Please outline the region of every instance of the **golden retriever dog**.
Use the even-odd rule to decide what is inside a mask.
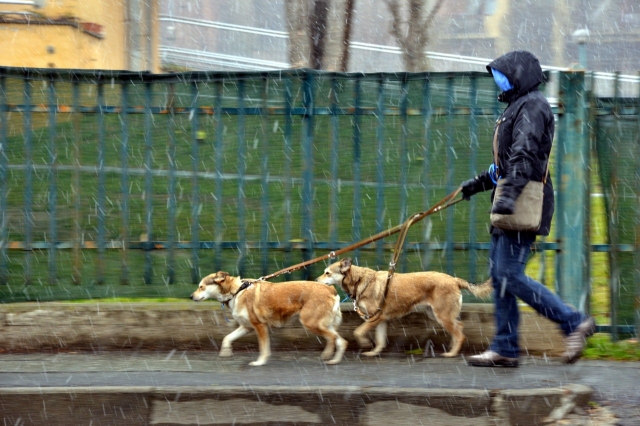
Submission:
[[[191,300],[198,301],[214,298],[230,307],[233,317],[238,323],[238,328],[224,337],[219,357],[232,357],[232,342],[254,330],[257,332],[260,354],[257,360],[249,364],[253,366],[264,365],[270,356],[269,326],[281,327],[290,319],[297,315],[304,328],[310,332],[325,338],[327,343],[320,357],[328,364],[338,364],[342,359],[348,342],[335,331],[342,321],[339,296],[334,288],[316,282],[298,281],[276,283],[230,276],[227,272],[219,271],[202,279],[197,289],[191,296]]]
[[[465,339],[462,322],[458,320],[462,304],[462,289],[468,290],[477,297],[486,298],[490,296],[493,290],[490,279],[478,286],[472,285],[464,280],[439,272],[395,273],[387,284],[388,272],[374,270],[353,265],[351,259],[345,258],[328,266],[316,280],[326,285],[339,285],[354,301],[355,309],[365,322],[354,330],[354,336],[361,347],[366,348],[371,347],[371,343],[365,335],[375,327],[375,348],[362,354],[366,356],[376,356],[385,348],[387,341],[387,321],[395,319],[399,319],[410,313],[418,306],[427,306],[429,316],[440,324],[451,337],[450,350],[442,355],[446,357],[453,357],[458,354]]]

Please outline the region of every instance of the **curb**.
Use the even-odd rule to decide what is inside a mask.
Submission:
[[[529,425],[550,424],[565,417],[576,407],[584,407],[592,396],[593,389],[584,385],[568,385],[563,387],[520,390],[505,389],[489,390],[459,389],[438,389],[341,386],[296,387],[280,386],[255,387],[233,386],[189,387],[62,387],[40,388],[0,388],[0,405],[3,409],[4,421],[10,424],[47,424],[52,426],[85,423],[90,420],[96,424],[151,425],[312,424],[341,424],[375,426],[429,424],[448,425]]]

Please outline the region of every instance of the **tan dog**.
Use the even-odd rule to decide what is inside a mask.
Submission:
[[[278,283],[254,280],[244,280],[239,277],[232,277],[226,272],[220,271],[202,279],[197,289],[191,296],[191,300],[198,301],[214,298],[230,307],[233,316],[239,325],[237,329],[226,336],[223,340],[219,356],[224,357],[232,357],[232,342],[255,329],[258,336],[260,354],[258,359],[249,365],[255,366],[264,365],[270,356],[269,326],[282,327],[292,316],[299,315],[299,319],[304,328],[310,332],[325,338],[327,343],[321,357],[328,364],[340,363],[348,343],[336,331],[342,320],[339,297],[335,289],[315,282],[297,281]]]
[[[317,278],[319,282],[330,285],[340,285],[353,300],[356,310],[366,322],[354,330],[354,336],[361,347],[371,347],[371,343],[366,336],[369,331],[376,327],[375,338],[376,344],[373,350],[363,353],[366,357],[378,355],[386,346],[387,330],[387,321],[400,318],[410,313],[419,305],[430,307],[429,316],[436,320],[451,336],[450,350],[442,355],[446,357],[452,357],[458,354],[465,339],[462,322],[458,320],[462,303],[461,289],[469,290],[472,294],[486,299],[493,291],[490,279],[477,287],[461,279],[439,272],[395,273],[387,286],[388,271],[378,271],[353,265],[351,259],[345,258],[328,266],[323,274]]]

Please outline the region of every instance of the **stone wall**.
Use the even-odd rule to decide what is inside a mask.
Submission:
[[[223,309],[218,302],[192,303],[53,303],[27,303],[3,305],[0,309],[0,351],[7,352],[73,350],[217,350],[224,336],[235,329],[236,325],[228,309]],[[414,312],[400,320],[389,322],[387,351],[399,352],[412,351],[427,348],[428,353],[442,353],[450,338],[439,325],[423,312]],[[563,336],[555,324],[523,307],[521,318],[521,347],[524,354],[558,356],[563,352]],[[465,304],[461,313],[467,338],[462,353],[471,354],[485,350],[494,332],[492,304]],[[322,350],[324,343],[314,335],[308,333],[295,320],[283,328],[271,330],[272,350]],[[350,304],[342,304],[343,322],[339,331],[349,342],[349,350],[357,350],[357,345],[353,338],[353,330],[362,322]],[[257,341],[254,333],[235,341],[234,350],[257,350]]]

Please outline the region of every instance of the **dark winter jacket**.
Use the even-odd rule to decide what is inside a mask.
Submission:
[[[498,100],[508,104],[499,119],[498,142],[498,160],[501,178],[505,179],[502,203],[512,206],[529,180],[542,181],[545,173],[551,150],[554,133],[554,116],[551,108],[545,97],[538,89],[544,78],[538,59],[531,53],[524,51],[512,51],[498,58],[487,66],[487,70],[492,73],[491,68],[498,70],[507,76],[513,88],[499,95]],[[554,195],[551,177],[548,175],[544,189],[543,210],[541,226],[536,235],[548,235],[554,210]],[[494,188],[487,171],[486,172],[477,177],[474,192],[477,192]],[[492,228],[492,233],[502,232]],[[492,201],[495,194],[495,188],[491,197]]]

